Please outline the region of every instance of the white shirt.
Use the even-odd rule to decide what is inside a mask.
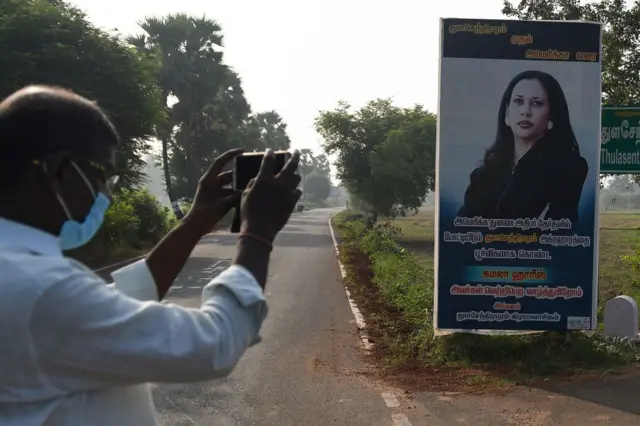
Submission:
[[[228,375],[248,347],[259,340],[258,332],[268,312],[263,293],[254,277],[243,267],[232,266],[210,282],[203,290],[201,309],[188,309],[176,305],[159,303],[153,278],[144,259],[113,273],[115,285],[108,285],[99,277],[78,262],[63,256],[56,237],[38,230],[0,218],[0,426],[64,425],[147,426],[157,424],[148,382],[183,382],[208,380]]]

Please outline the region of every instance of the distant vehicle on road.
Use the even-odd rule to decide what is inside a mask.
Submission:
[[[305,202],[301,201],[297,203],[296,210],[300,213],[304,211],[304,203]]]

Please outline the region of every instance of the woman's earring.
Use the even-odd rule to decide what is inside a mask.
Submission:
[[[553,122],[551,121],[549,121],[547,125],[547,130],[551,130],[553,127]]]

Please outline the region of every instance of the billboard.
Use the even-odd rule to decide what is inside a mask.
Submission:
[[[491,330],[519,331],[591,329],[596,328],[598,208],[601,120],[601,24],[587,22],[443,19],[441,24],[440,90],[439,95],[436,192],[436,270],[434,320],[435,331],[468,331]]]
[[[611,106],[602,108],[601,163],[601,173],[627,173],[629,174],[640,173],[640,107],[618,107]]]

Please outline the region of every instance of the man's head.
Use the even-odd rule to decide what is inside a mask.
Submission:
[[[0,157],[0,216],[30,225],[58,235],[64,222],[70,219],[83,223],[99,193],[109,194],[109,187],[115,168],[115,150],[119,137],[113,125],[98,106],[84,98],[64,89],[39,86],[31,86],[20,90],[0,103],[0,146],[2,150]]]

